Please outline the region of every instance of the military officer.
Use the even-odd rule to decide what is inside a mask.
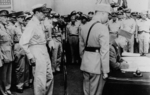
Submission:
[[[110,42],[110,60],[109,58],[110,62],[110,67],[111,71],[114,71],[122,69],[127,69],[129,66],[129,64],[121,58],[122,52],[121,53],[121,48],[124,48],[127,44],[127,39],[125,37],[119,36],[120,37],[116,37],[112,42],[111,44]]]
[[[75,24],[76,22],[76,16],[74,15],[71,16],[71,21],[67,26],[67,35],[70,48],[71,52],[70,51],[71,55],[71,60],[72,62],[70,63],[78,63],[79,59],[78,57],[79,55],[78,50],[79,52],[78,47],[79,49],[78,45],[79,46],[78,44],[79,40],[78,36],[79,30],[79,26]]]
[[[43,21],[45,17],[45,13],[46,9],[44,5],[45,4],[38,4],[34,6],[33,6],[32,10],[34,14],[32,18],[29,22],[22,35],[19,43],[21,46],[25,51],[28,57],[29,58],[32,65],[35,66],[34,83],[34,94],[37,95],[52,95],[53,91],[53,76],[51,67],[51,63],[49,55],[47,49],[46,44],[46,40],[44,31],[45,31],[44,25],[42,25],[41,21]]]
[[[94,13],[95,12],[90,11],[88,14],[89,20],[88,21],[92,20]]]
[[[119,20],[118,22],[117,15],[114,11],[114,13],[112,13],[112,20],[109,21],[108,26],[110,34],[111,37],[109,38],[113,38],[109,40],[112,41],[112,39],[116,38],[118,36],[118,32],[121,27],[121,24]]]
[[[138,32],[139,46],[139,51],[141,55],[146,55],[144,54],[148,53],[149,47],[149,40],[150,26],[150,22],[146,17],[146,13],[147,15],[146,11],[143,11],[141,14],[141,18],[142,16],[141,20],[137,23],[138,28]]]
[[[95,14],[92,20],[86,24],[81,27],[80,35],[79,36],[79,41],[80,53],[82,60],[80,69],[84,72],[83,73],[84,80],[83,81],[83,87],[84,95],[102,95],[102,93],[103,87],[105,83],[105,79],[109,76],[106,74],[108,74],[110,70],[109,69],[109,32],[108,28],[105,23],[107,22],[108,18],[108,14],[109,14],[111,9],[110,5],[104,4],[99,4],[95,6]],[[89,32],[89,36],[87,36],[88,34]]]
[[[126,31],[132,34],[132,35],[131,39],[128,39],[129,43],[128,41],[127,51],[132,52],[133,54],[134,50],[134,41],[135,29],[136,23],[135,25],[135,21],[132,17],[131,19],[131,15],[130,12],[131,14],[131,9],[126,9],[125,14],[126,12],[126,17],[122,22],[121,29]]]
[[[1,19],[0,24],[0,41],[1,39],[0,43],[0,47],[1,51],[2,51],[4,64],[3,65],[2,70],[1,74],[2,72],[2,80],[4,83],[3,90],[7,90],[6,91],[2,91],[7,95],[11,95],[12,94],[10,90],[11,86],[11,82],[12,78],[11,80],[12,74],[12,63],[13,59],[12,52],[12,41],[10,32],[8,31],[7,24],[7,17],[9,13],[7,10],[1,10],[0,13],[0,21]]]
[[[55,19],[53,21],[52,36],[52,40],[53,38],[55,48],[54,48],[51,50],[52,54],[51,58],[52,62],[52,68],[53,72],[58,71],[60,71],[61,55],[62,55],[62,38],[60,37],[62,37],[60,28],[58,26],[58,21],[59,20]]]
[[[21,12],[17,12],[15,13],[17,21],[16,20],[15,27],[15,37],[14,44],[15,42],[14,48],[15,62],[15,66],[14,70],[15,69],[16,82],[15,86],[16,84],[16,91],[21,93],[23,92],[23,88],[25,87],[29,87],[29,61],[26,55],[24,50],[20,47],[19,42],[20,39],[24,30],[24,22],[23,22],[25,17],[24,12],[20,11]]]

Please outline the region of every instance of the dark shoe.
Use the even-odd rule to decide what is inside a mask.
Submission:
[[[16,92],[21,93],[23,93],[23,89],[18,89],[17,87]]]

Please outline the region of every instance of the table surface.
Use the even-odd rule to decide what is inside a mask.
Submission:
[[[133,84],[148,85],[150,85],[150,58],[148,57],[123,57],[123,59],[129,63],[129,68],[127,69],[123,69],[120,71],[111,72],[109,75],[108,82],[118,83]],[[140,70],[143,76],[142,77],[138,77],[134,76],[134,72],[135,73],[137,69]]]

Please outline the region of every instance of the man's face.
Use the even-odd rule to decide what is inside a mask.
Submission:
[[[91,20],[93,17],[93,16],[94,15],[90,14],[88,15]]]
[[[71,18],[71,22],[75,22],[75,16],[72,16]]]
[[[146,19],[146,14],[143,14],[142,12],[141,17],[144,19]]]
[[[119,36],[118,39],[118,43],[122,49],[123,48],[126,46],[127,46],[127,39],[125,37]]]
[[[45,13],[41,12],[37,12],[39,13],[37,14],[39,18],[41,21],[45,19]]]
[[[106,23],[108,20],[109,13],[105,12],[104,11],[103,16],[102,23]]]
[[[0,19],[3,24],[7,24],[7,17],[5,16],[1,16]]]
[[[23,23],[24,19],[24,17],[18,17],[17,20],[21,23]]]

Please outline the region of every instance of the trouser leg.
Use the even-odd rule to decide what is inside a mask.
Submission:
[[[24,73],[25,72],[25,65],[26,63],[25,63],[25,56],[20,57],[19,61],[16,63],[16,86],[18,89],[23,89],[23,86],[24,86],[24,78],[25,78]],[[21,56],[21,55],[20,55]]]
[[[84,95],[102,95],[103,89],[105,82],[105,80],[103,79],[101,74],[92,74],[85,72],[83,72],[83,76],[84,78],[83,83],[83,87]]]
[[[29,83],[30,79],[30,68],[29,61],[26,55],[25,57],[25,66],[24,79],[24,86],[28,87],[30,82]]]
[[[8,63],[7,69],[7,73],[5,74],[7,74],[6,81],[6,90],[10,91],[11,86],[12,74],[12,63]]]
[[[103,89],[105,82],[105,80],[103,79],[101,74],[91,74],[92,79],[91,77],[90,82],[90,95],[102,95]]]
[[[52,72],[51,65],[49,64],[47,64],[47,72],[46,79],[47,77],[46,82],[46,95],[53,95],[53,89],[54,81]]]
[[[83,72],[83,89],[84,95],[90,95],[90,74],[85,72]]]
[[[0,95],[6,95],[6,88],[4,84],[3,77],[3,73],[4,75],[3,71],[4,73],[3,68],[5,67],[0,67]]]
[[[139,50],[140,54],[144,53],[143,48],[144,47],[143,40],[143,34],[139,34],[138,37],[139,35]]]
[[[75,63],[74,54],[74,48],[73,44],[74,46],[74,41],[73,36],[70,36],[69,39],[70,52],[71,56],[71,63]]]
[[[134,51],[134,36],[133,34],[130,40],[129,38],[129,47],[128,45],[129,48],[129,52],[133,53]]]
[[[51,62],[50,62],[48,54],[41,55],[37,54],[39,55],[35,55],[36,59],[35,73],[34,78],[34,94],[37,95],[47,95],[45,94],[49,95],[52,95],[53,83],[53,78],[51,66]]]
[[[149,35],[150,34],[146,33],[144,35],[144,53],[148,53],[149,47]]]

